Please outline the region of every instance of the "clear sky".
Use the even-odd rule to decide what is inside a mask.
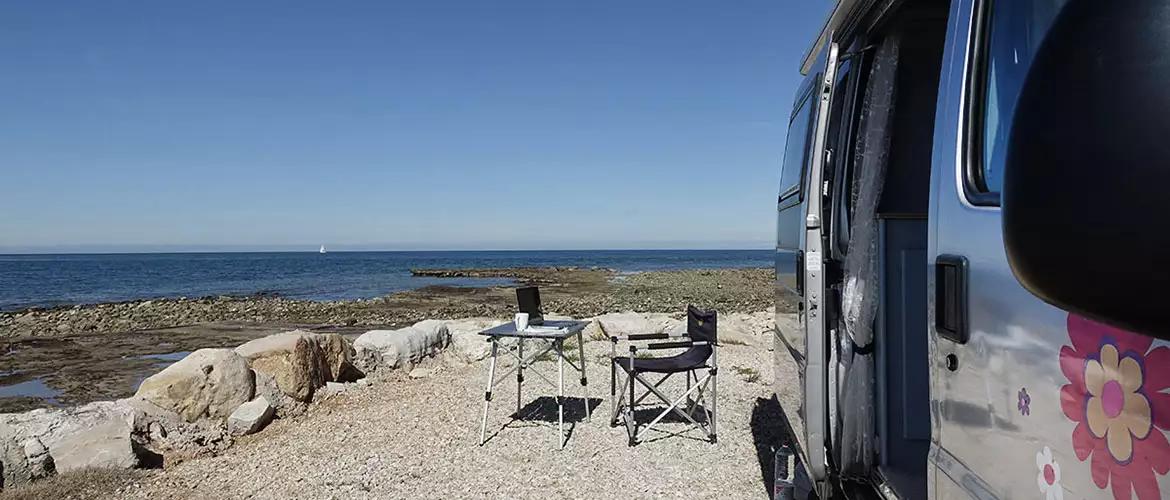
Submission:
[[[286,249],[329,245],[332,249],[769,248],[774,244],[776,191],[791,100],[800,79],[799,62],[831,7],[829,0],[526,0],[157,2],[13,0],[0,4],[0,251],[203,249]]]

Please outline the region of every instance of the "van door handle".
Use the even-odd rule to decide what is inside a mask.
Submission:
[[[796,293],[802,297],[804,293],[804,254],[803,250],[798,250],[796,254],[795,267],[795,279]]]
[[[940,337],[959,344],[966,344],[969,338],[968,289],[968,262],[965,257],[954,255],[941,255],[936,258],[935,271],[935,327]]]

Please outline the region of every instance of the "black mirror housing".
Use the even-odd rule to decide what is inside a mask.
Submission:
[[[1002,196],[1003,238],[1011,270],[1024,287],[1048,303],[1110,325],[1170,340],[1170,0],[1069,0],[1036,52],[1019,97],[1011,128]]]

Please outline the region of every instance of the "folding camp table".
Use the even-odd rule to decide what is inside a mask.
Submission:
[[[487,420],[494,386],[501,382],[514,371],[517,373],[517,413],[521,408],[522,401],[521,394],[525,369],[530,367],[534,362],[550,351],[554,351],[557,357],[558,379],[555,383],[535,369],[530,371],[557,388],[558,422],[559,433],[558,448],[563,449],[566,437],[564,431],[564,362],[568,363],[580,373],[580,382],[583,391],[586,420],[590,419],[585,361],[582,333],[590,321],[559,321],[545,320],[541,326],[530,326],[522,331],[517,331],[515,323],[510,322],[478,333],[487,337],[492,344],[480,439],[481,447],[485,442]],[[500,340],[504,338],[517,338],[515,351],[507,345],[503,347],[504,352],[517,360],[517,365],[498,377],[494,372],[501,349]],[[573,336],[577,336],[579,352],[579,365],[566,357],[564,353],[564,341]],[[525,340],[539,340],[548,341],[548,345],[525,357],[524,352]]]

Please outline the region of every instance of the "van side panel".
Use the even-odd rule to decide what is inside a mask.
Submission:
[[[1170,447],[1165,436],[1170,419],[1155,408],[1170,412],[1170,396],[1163,385],[1170,385],[1170,348],[1163,342],[1093,324],[1044,303],[1021,287],[1008,267],[1001,234],[1001,214],[998,206],[978,206],[966,194],[969,164],[966,153],[967,79],[973,69],[969,48],[977,2],[969,0],[954,1],[940,86],[932,162],[931,231],[928,243],[929,308],[932,436],[930,465],[936,468],[935,498],[1063,498],[1114,499],[1170,497]],[[966,300],[954,303],[966,309],[970,335],[965,343],[943,335],[936,323],[952,293],[937,287],[941,275],[935,259],[955,255],[967,260]],[[1084,283],[1088,286],[1108,286],[1102,283]]]

